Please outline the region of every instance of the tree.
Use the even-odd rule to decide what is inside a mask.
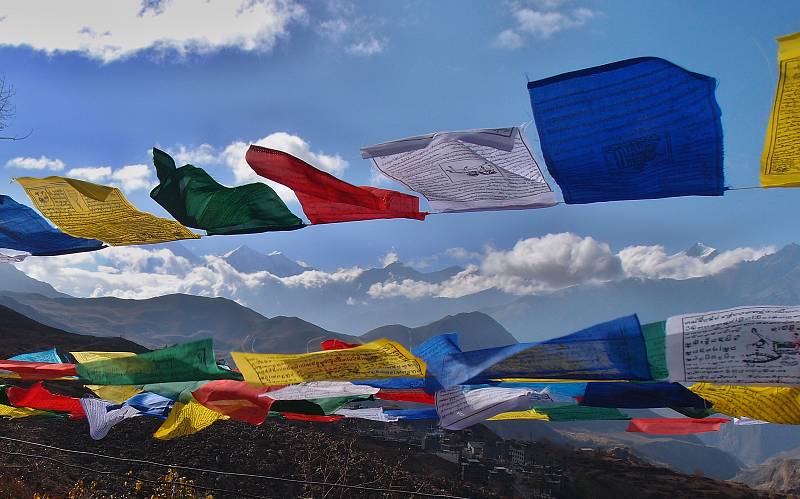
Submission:
[[[9,123],[15,116],[16,110],[12,100],[15,95],[15,90],[13,86],[7,82],[4,75],[0,75],[0,131],[4,131],[8,127]],[[32,129],[29,133],[22,137],[12,136],[0,136],[0,140],[15,140],[13,141],[24,139],[31,135]]]

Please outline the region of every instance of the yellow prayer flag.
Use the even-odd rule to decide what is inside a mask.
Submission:
[[[778,38],[779,79],[766,136],[766,141],[761,160],[761,186],[766,187],[800,187],[800,32]]]
[[[72,236],[96,239],[112,245],[148,244],[200,237],[178,222],[139,211],[128,201],[119,189],[64,177],[54,176],[40,179],[29,177],[22,177],[17,179],[40,212],[62,230]]]
[[[688,388],[693,392],[714,405],[711,410],[733,417],[745,417],[778,424],[800,424],[800,389],[794,387],[721,385],[709,383],[697,383]]]
[[[84,385],[102,399],[113,403],[120,404],[137,394],[142,392],[143,390],[134,386],[128,385]]]
[[[235,352],[230,353],[247,382],[268,386],[291,384],[312,381],[347,381],[402,377],[420,378],[425,376],[425,362],[414,356],[400,344],[386,339],[380,339],[357,347],[339,350],[322,351],[303,354],[266,354]]]
[[[540,413],[533,409],[522,411],[507,412],[496,415],[488,419],[489,421],[508,420],[532,420],[549,421],[549,416],[545,414]]]
[[[82,351],[78,352],[69,352],[75,358],[76,362],[82,364],[95,361],[103,360],[116,359],[134,356],[137,354],[130,352],[114,352],[92,351]]]
[[[156,439],[167,440],[196,433],[208,427],[216,421],[222,419],[229,419],[229,417],[209,409],[194,400],[190,400],[187,404],[176,402],[173,407],[168,417],[153,435]]]
[[[0,417],[10,418],[13,419],[20,418],[44,414],[47,412],[39,410],[25,407],[16,407],[5,405],[0,404]]]

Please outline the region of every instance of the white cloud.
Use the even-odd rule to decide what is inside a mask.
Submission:
[[[244,159],[250,143],[283,151],[302,159],[315,167],[335,175],[341,175],[349,166],[348,162],[339,155],[333,155],[312,151],[309,143],[300,137],[284,132],[276,132],[260,139],[247,142],[243,141],[235,141],[223,147],[219,150],[209,144],[205,144],[192,148],[181,145],[168,149],[178,163],[191,163],[204,166],[221,165],[228,167],[233,174],[234,180],[237,184],[252,182],[263,182],[272,187],[285,202],[297,202],[294,192],[286,186],[270,181],[256,174]]]
[[[775,252],[775,247],[771,246],[760,248],[754,248],[744,247],[722,252],[709,260],[689,256],[682,252],[672,255],[667,255],[663,247],[659,245],[653,246],[630,246],[623,249],[619,253],[626,276],[653,279],[667,278],[678,279],[684,279],[715,274],[733,266],[743,261],[752,261]]]
[[[112,175],[112,168],[107,166],[102,167],[85,167],[73,168],[68,171],[66,175],[69,177],[80,179],[92,182],[101,182],[106,180]]]
[[[152,3],[139,0],[82,0],[73,2],[40,0],[12,0],[3,3],[0,9],[0,45],[13,46],[26,46],[50,54],[73,52],[107,63],[119,60],[145,50],[151,50],[183,56],[192,53],[202,54],[225,48],[234,48],[249,52],[269,52],[279,39],[287,36],[290,24],[306,19],[305,8],[293,0],[209,0],[200,2],[192,0],[171,0]]]
[[[369,56],[381,53],[384,49],[386,44],[385,40],[372,37],[353,43],[349,45],[344,50],[349,54],[357,56]]]
[[[775,247],[753,248],[745,247],[722,252],[711,259],[689,256],[684,252],[668,255],[662,246],[629,246],[615,254],[607,244],[588,237],[580,237],[568,232],[521,240],[508,251],[488,249],[482,257],[480,266],[470,265],[462,272],[443,282],[431,283],[409,279],[377,283],[371,286],[367,294],[373,298],[405,297],[411,299],[426,297],[456,298],[490,289],[496,289],[510,294],[523,295],[544,293],[579,284],[599,283],[629,278],[659,279],[664,278],[683,279],[713,275],[740,263],[758,259],[775,251]],[[459,248],[452,248],[452,255],[479,256]]]
[[[495,38],[492,43],[494,47],[502,49],[515,49],[521,47],[525,42],[523,34],[540,39],[548,39],[560,32],[582,27],[600,15],[600,12],[584,7],[569,7],[571,0],[518,0],[510,3],[511,9],[510,14],[514,21],[514,26],[501,31]]]
[[[516,49],[522,46],[523,42],[523,38],[512,29],[506,29],[497,35],[493,44],[496,48]]]
[[[45,156],[40,156],[39,158],[27,157],[16,157],[11,159],[6,162],[6,167],[13,168],[17,168],[29,170],[46,170],[59,171],[64,169],[65,165],[63,161],[59,159],[52,159]]]
[[[97,183],[102,183],[121,188],[126,191],[134,191],[140,189],[149,189],[153,187],[152,170],[150,166],[142,164],[137,164],[133,165],[127,165],[115,170],[108,166],[98,167],[86,167],[72,168],[67,172],[67,176]]]
[[[381,263],[383,267],[385,267],[399,261],[399,255],[393,247],[389,252],[381,258]]]

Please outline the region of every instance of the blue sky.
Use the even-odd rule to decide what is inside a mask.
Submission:
[[[371,183],[370,163],[360,158],[359,147],[429,131],[515,125],[532,119],[524,75],[534,79],[636,56],[658,56],[717,79],[725,137],[726,184],[736,187],[758,185],[758,166],[777,76],[775,37],[798,30],[799,2],[585,1],[540,0],[536,1],[339,2],[298,4],[277,35],[255,50],[229,43],[214,51],[133,49],[120,56],[78,51],[69,36],[45,34],[47,26],[3,33],[4,25],[23,22],[27,9],[11,2],[0,7],[0,57],[3,75],[15,86],[17,114],[9,131],[20,135],[34,129],[27,140],[0,143],[0,166],[18,157],[59,159],[66,166],[58,172],[2,167],[3,176],[63,174],[74,168],[149,164],[148,149],[154,145],[176,150],[210,144],[218,153],[237,141],[247,142],[281,132],[302,138],[311,152],[348,165],[340,176],[356,184]],[[541,210],[439,215],[424,221],[378,221],[310,227],[300,231],[246,236],[216,236],[185,244],[199,254],[225,252],[243,243],[263,251],[277,250],[324,268],[372,263],[394,248],[403,260],[419,259],[459,246],[477,252],[487,245],[506,249],[519,240],[552,233],[571,232],[606,242],[616,251],[633,244],[662,245],[675,252],[698,240],[719,247],[782,245],[798,240],[794,232],[798,192],[791,189],[733,191],[720,198],[686,198],[565,206]],[[166,215],[143,188],[127,192],[141,210]],[[222,182],[232,186],[237,180],[229,167],[219,162],[203,166]],[[198,37],[215,28],[214,19],[184,19],[183,31],[196,28]],[[19,186],[5,182],[1,192],[29,205]],[[85,25],[101,31],[105,20],[95,14]],[[70,25],[82,25],[82,7],[76,7]],[[512,30],[501,47],[498,33]],[[537,14],[522,21],[522,8]],[[162,1],[165,12],[174,5]]]

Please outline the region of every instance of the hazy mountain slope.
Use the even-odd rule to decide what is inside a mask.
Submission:
[[[146,349],[137,344],[122,338],[114,337],[96,337],[71,333],[39,323],[19,313],[4,306],[0,305],[0,358],[4,359],[22,353],[46,350],[54,347],[64,352],[83,350],[144,352]]]
[[[245,245],[243,245],[224,255],[223,259],[238,271],[245,273],[253,273],[262,271],[266,271],[276,276],[281,277],[293,276],[312,269],[308,267],[301,265],[295,261],[288,258],[279,252],[274,252],[267,254],[256,251]]]
[[[397,324],[379,327],[362,335],[361,339],[365,341],[385,337],[409,345],[415,346],[436,335],[446,332],[458,332],[462,349],[471,350],[507,345],[517,343],[516,339],[509,333],[496,321],[488,315],[478,312],[472,312],[447,316],[428,325],[413,328]]]
[[[37,319],[53,326],[99,336],[122,336],[152,348],[208,337],[214,338],[216,349],[221,353],[237,350],[252,350],[285,353],[305,351],[308,341],[318,337],[343,339],[353,341],[353,337],[328,331],[300,319],[281,317],[269,319],[226,298],[211,298],[179,294],[169,295],[143,300],[132,300],[113,298],[48,298],[40,295],[3,293],[14,300],[6,300],[6,305],[14,308],[16,303],[36,312]],[[318,345],[311,342],[311,349],[318,349]]]
[[[800,447],[781,453],[768,460],[762,464],[753,466],[741,471],[733,480],[747,484],[756,489],[793,494],[793,496],[800,495]]]
[[[23,293],[36,293],[50,297],[67,297],[70,296],[56,291],[50,284],[31,278],[11,264],[0,264],[0,290],[5,290]],[[38,258],[59,258],[57,257],[35,257]]]

